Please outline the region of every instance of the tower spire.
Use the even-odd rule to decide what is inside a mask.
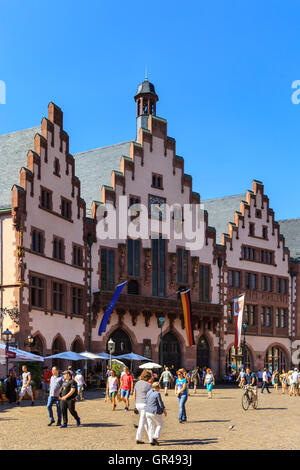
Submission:
[[[155,87],[152,83],[148,81],[148,71],[146,66],[145,71],[145,79],[138,87],[137,92],[134,98],[136,102],[137,106],[137,138],[138,140],[139,132],[140,128],[148,129],[148,119],[149,115],[156,115],[156,104],[159,99],[155,91]]]

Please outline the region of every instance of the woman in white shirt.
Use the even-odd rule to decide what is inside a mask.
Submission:
[[[107,401],[107,397],[109,396],[109,398],[112,404],[112,409],[114,412],[116,405],[116,398],[118,391],[119,385],[119,381],[117,377],[115,375],[115,371],[111,369],[110,375],[107,380],[106,389],[106,396],[105,401]]]

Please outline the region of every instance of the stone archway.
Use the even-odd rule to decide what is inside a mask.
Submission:
[[[268,369],[272,373],[276,368],[279,372],[280,374],[282,370],[288,371],[289,367],[288,356],[283,348],[278,345],[271,345],[267,350],[265,356],[264,363],[264,367]]]
[[[181,351],[180,342],[173,332],[168,332],[163,336],[162,341],[162,346],[160,341],[159,350],[159,357],[163,359],[163,365],[165,365],[171,369],[177,371],[181,366]],[[163,353],[161,357],[161,345],[163,348]]]
[[[128,334],[121,328],[118,328],[112,332],[109,337],[106,344],[106,351],[109,352],[107,344],[110,339],[112,339],[115,343],[115,351],[113,355],[116,356],[121,355],[132,352],[132,343],[130,338]]]
[[[66,350],[66,346],[65,342],[59,333],[53,340],[52,347],[52,351],[51,355],[54,355],[65,351]],[[52,363],[53,367],[54,365],[58,367],[61,371],[64,370],[65,363],[65,359],[52,359]]]
[[[202,335],[199,339],[197,345],[197,365],[201,370],[204,368],[210,367],[210,348],[209,343],[206,337],[207,336]]]

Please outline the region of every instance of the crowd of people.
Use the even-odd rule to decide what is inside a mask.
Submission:
[[[186,403],[191,392],[196,394],[198,385],[202,385],[206,387],[208,394],[208,398],[212,398],[212,389],[215,384],[215,380],[213,372],[208,368],[201,370],[197,367],[190,371],[181,368],[174,374],[165,366],[159,378],[157,374],[147,369],[143,370],[138,380],[134,384],[134,378],[128,367],[124,367],[119,379],[116,375],[114,370],[107,366],[107,373],[106,396],[105,401],[110,400],[113,412],[119,403],[125,403],[124,411],[128,411],[130,404],[130,397],[132,394],[135,404],[134,412],[139,415],[139,424],[135,425],[137,429],[136,434],[136,444],[145,444],[142,439],[144,430],[151,445],[159,445],[159,439],[163,425],[162,415],[167,416],[167,412],[161,396],[161,388],[167,397],[169,392],[174,387],[175,396],[177,397],[179,409],[178,418],[180,424],[184,424],[187,420]]]
[[[167,418],[167,411],[161,395],[167,396],[172,390],[177,398],[178,404],[178,420],[179,424],[187,423],[187,413],[186,406],[189,395],[197,393],[197,389],[202,386],[206,388],[208,398],[212,399],[212,391],[215,384],[215,375],[211,369],[195,367],[191,370],[180,368],[175,372],[173,368],[164,367],[160,375],[145,368],[136,380],[126,365],[120,374],[108,366],[104,377],[106,381],[105,402],[110,401],[113,412],[117,406],[124,406],[124,411],[128,413],[130,406],[130,398],[134,399],[134,411],[139,417],[139,421],[136,425],[136,444],[144,444],[143,435],[147,435],[150,445],[159,445],[159,440],[163,426],[162,414]],[[73,371],[71,366],[61,373],[56,365],[51,370],[45,366],[41,379],[42,397],[48,401],[46,405],[49,418],[48,426],[56,425],[62,428],[68,427],[68,413],[74,418],[77,427],[81,425],[81,420],[76,410],[76,401],[84,400],[83,391],[87,385],[81,370]],[[300,374],[297,368],[289,371],[282,370],[281,374],[276,368],[272,373],[266,368],[253,373],[249,368],[240,367],[238,371],[234,372],[232,382],[240,387],[250,386],[256,399],[259,387],[261,393],[271,393],[270,386],[278,392],[281,385],[281,393],[296,396],[300,395]],[[15,369],[11,369],[8,376],[5,380],[5,393],[9,403],[20,406],[25,394],[31,401],[31,405],[34,405],[34,395],[32,387],[32,376],[26,365],[22,365],[22,374],[18,377]],[[54,419],[53,408],[54,404],[56,409],[56,420]]]

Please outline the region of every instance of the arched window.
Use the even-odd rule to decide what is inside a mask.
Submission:
[[[55,340],[53,341],[52,346],[52,355],[58,354],[62,352],[64,352],[65,349],[63,340],[62,340],[61,336],[57,336]],[[53,359],[52,362],[53,367],[54,365],[58,367],[61,371],[64,370],[65,362],[65,360],[61,359]]]
[[[160,342],[159,351],[159,358],[163,358],[163,364],[160,365],[167,365],[170,369],[173,365],[176,372],[180,368],[181,364],[181,351],[180,344],[176,336],[169,332],[163,336],[162,341],[162,345]],[[163,348],[163,354],[161,357],[161,345]]]
[[[132,348],[131,341],[129,337],[125,331],[120,328],[118,328],[113,332],[108,340],[109,341],[110,337],[115,343],[115,351],[113,355],[116,356],[121,355],[132,352]],[[108,354],[109,350],[108,352],[108,347],[106,344],[106,350]]]
[[[71,351],[78,353],[83,352],[84,348],[82,342],[78,338],[74,340],[71,347]],[[78,369],[83,367],[83,361],[73,361],[72,363],[73,369],[74,371]]]
[[[199,339],[198,343],[197,344],[197,366],[198,366],[202,369],[205,367],[209,367],[210,363],[210,354],[209,345],[207,340],[206,337],[202,335]]]
[[[245,365],[243,362],[243,350],[244,349],[240,348],[236,350],[235,349],[233,345],[229,350],[226,356],[226,374],[229,374],[235,370],[238,371],[243,365],[244,367],[252,369],[253,365],[252,356],[250,350],[249,350],[246,345],[245,358]]]
[[[283,368],[286,372],[287,371],[288,365],[288,361],[285,352],[279,347],[272,347],[267,350],[265,358],[265,363],[264,367],[265,367],[272,372],[276,369],[280,372],[281,372]]]
[[[35,335],[37,336],[34,336],[34,340],[33,345],[30,350],[33,354],[38,354],[36,355],[44,356],[44,345],[42,340],[40,336],[39,335]]]

